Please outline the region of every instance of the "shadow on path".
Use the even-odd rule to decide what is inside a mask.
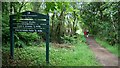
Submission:
[[[94,39],[93,37],[88,37],[87,39],[86,37],[87,43],[95,55],[97,60],[104,66],[118,66],[118,58],[114,55],[112,54],[104,48],[99,45]]]

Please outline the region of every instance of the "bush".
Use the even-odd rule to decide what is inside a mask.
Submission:
[[[71,36],[67,35],[69,36],[65,35],[63,36],[65,37],[61,37],[64,42],[64,43],[73,44],[77,43],[78,42],[86,42],[86,40],[84,36],[85,35],[75,35]]]
[[[39,41],[39,43],[41,38],[36,32],[32,33],[23,32],[19,32],[15,34],[15,47],[24,47],[25,45],[30,46],[34,45],[33,41],[34,42],[35,42]]]

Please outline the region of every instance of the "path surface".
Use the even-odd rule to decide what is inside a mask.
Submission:
[[[118,66],[118,58],[114,55],[112,54],[104,48],[102,47],[97,43],[96,42],[93,37],[88,37],[87,40],[87,44],[88,42],[89,46],[95,55],[97,60],[104,66]]]

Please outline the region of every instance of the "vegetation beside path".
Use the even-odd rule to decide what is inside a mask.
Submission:
[[[50,43],[50,66],[99,66],[100,64],[95,58],[94,54],[93,53],[86,44],[85,42],[81,41],[73,44],[60,44]],[[38,65],[41,66],[46,66],[45,59],[45,43],[40,44],[44,46],[28,46],[24,48],[15,48],[15,57],[14,61],[10,61],[12,60],[8,59],[9,55],[9,48],[3,47],[3,65],[14,65],[18,66],[16,65],[21,66],[35,66],[33,65],[38,66]]]
[[[0,19],[2,22],[2,53],[3,58],[2,61],[3,65],[8,65],[6,66],[12,65],[16,65],[28,66],[39,65],[46,66],[45,59],[45,43],[42,43],[46,41],[46,37],[45,33],[41,33],[35,32],[31,33],[27,32],[15,32],[14,34],[14,38],[15,42],[14,43],[15,53],[15,57],[14,61],[9,59],[10,47],[10,27],[10,22],[9,24],[10,19],[9,15],[17,14],[17,17],[14,18],[21,21],[20,13],[27,11],[30,11],[42,14],[49,14],[50,22],[50,39],[50,65],[53,66],[62,66],[60,65],[67,66],[95,66],[99,65],[94,56],[94,55],[89,48],[85,43],[85,39],[84,36],[79,37],[81,36],[79,35],[83,35],[84,30],[89,30],[90,34],[100,38],[104,39],[105,41],[97,41],[106,48],[117,55],[117,48],[120,40],[118,37],[119,37],[118,30],[119,28],[118,23],[120,19],[119,12],[119,4],[120,2],[20,2],[17,0],[15,0],[19,2],[2,2],[2,12],[0,15]],[[105,42],[106,40],[109,44],[111,45],[109,45]]]

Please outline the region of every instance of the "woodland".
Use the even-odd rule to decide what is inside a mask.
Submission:
[[[119,26],[120,18],[119,14],[120,10],[120,2],[2,2],[2,18],[0,18],[2,21],[2,52],[3,56],[2,63],[3,66],[10,66],[8,65],[17,66],[35,66],[33,65],[40,66],[46,66],[45,59],[45,43],[46,39],[45,37],[45,33],[33,32],[34,33],[28,32],[15,32],[14,37],[15,41],[14,44],[15,44],[14,48],[15,52],[15,56],[14,61],[10,59],[9,60],[10,52],[10,25],[9,20],[10,20],[9,16],[13,14],[18,14],[22,12],[29,11],[30,11],[42,14],[49,14],[50,18],[50,34],[49,38],[50,42],[49,41],[50,53],[50,65],[53,66],[97,66],[101,65],[95,58],[95,56],[89,48],[86,43],[86,38],[84,35],[84,30],[89,30],[89,36],[93,36],[95,40],[109,51],[114,54],[118,57],[120,57],[118,53],[118,47],[120,43],[119,34]]]

